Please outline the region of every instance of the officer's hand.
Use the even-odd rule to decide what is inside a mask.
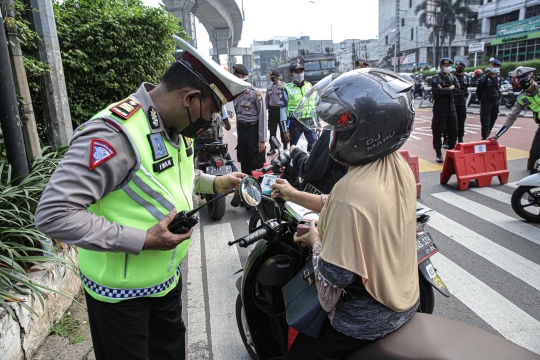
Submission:
[[[441,89],[442,89],[442,87],[439,83],[438,87]]]
[[[258,145],[258,152],[260,153],[265,151],[265,142],[259,142]]]
[[[286,180],[277,178],[275,183],[271,185],[272,191],[271,197],[274,198],[279,197],[286,201],[292,201],[294,202],[293,198],[295,194],[298,190],[297,190],[291,185]]]
[[[242,179],[248,175],[238,172],[235,172],[221,176],[217,176],[214,180],[214,191],[217,193],[226,193],[233,189],[237,189]]]
[[[455,89],[455,85],[451,85],[450,88],[450,90],[454,90]]]
[[[174,208],[165,218],[147,230],[144,244],[142,250],[167,250],[174,249],[177,245],[186,240],[189,239],[193,231],[193,228],[184,234],[174,234],[169,231],[167,227],[174,218],[177,212]]]
[[[231,125],[228,119],[223,121],[224,127],[227,131],[231,130]]]
[[[499,136],[495,135],[493,136],[488,138],[487,140],[491,140],[496,141],[499,139]]]
[[[282,135],[284,135],[284,139],[286,143],[290,142],[290,133],[288,132],[286,132]]]

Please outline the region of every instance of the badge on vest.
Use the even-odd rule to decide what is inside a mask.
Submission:
[[[191,148],[191,144],[194,142],[189,138],[183,137],[184,142],[186,149],[186,156],[189,157],[193,155],[193,148]]]
[[[154,172],[159,173],[163,172],[165,170],[174,166],[173,162],[172,157],[169,157],[157,163],[155,163],[153,164],[153,168]]]
[[[168,156],[169,155],[164,142],[163,137],[163,133],[161,132],[159,133],[155,133],[149,134],[147,135],[151,145],[153,157],[153,160],[156,161]]]
[[[94,138],[91,143],[90,156],[89,170],[91,171],[103,163],[117,155],[117,153],[113,146],[105,141],[100,139]]]
[[[140,104],[136,101],[130,98],[128,98],[113,107],[112,106],[109,110],[116,115],[125,120],[129,119],[137,110],[141,108],[142,105]]]
[[[148,115],[152,129],[156,129],[160,127],[159,119],[158,116],[157,111],[154,107],[150,106],[148,111]]]

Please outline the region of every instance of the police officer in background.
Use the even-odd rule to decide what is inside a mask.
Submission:
[[[237,158],[241,165],[242,172],[246,174],[251,175],[252,170],[261,168],[266,159],[265,154],[265,143],[267,139],[267,118],[265,102],[261,92],[255,88],[251,86],[242,94],[234,100],[234,104],[236,115],[236,124],[238,137],[237,154]],[[248,76],[248,69],[242,64],[237,64],[233,66],[233,74],[240,79],[247,80]]]
[[[266,97],[265,99],[268,109],[268,128],[270,133],[270,137],[276,136],[278,125],[280,129],[281,138],[284,150],[288,149],[288,143],[290,140],[290,133],[284,133],[283,128],[279,126],[280,120],[280,111],[279,102],[285,83],[280,80],[280,74],[278,70],[270,70],[270,79],[273,83],[267,87]],[[272,155],[276,153],[276,149],[270,149],[272,150],[266,154],[268,155]]]
[[[136,93],[101,110],[90,120],[73,131],[69,149],[53,174],[39,202],[35,218],[35,228],[58,240],[77,246],[80,275],[85,292],[94,351],[97,360],[134,359],[185,359],[185,327],[182,320],[181,281],[180,265],[186,256],[192,229],[184,234],[174,234],[167,230],[177,211],[194,209],[191,194],[195,191],[204,193],[225,192],[237,186],[245,175],[237,173],[216,177],[194,170],[192,137],[209,127],[224,103],[231,101],[249,86],[224,70],[177,36],[173,39],[184,51],[180,58],[169,67],[159,84],[142,83]]]
[[[364,59],[356,59],[354,63],[354,69],[368,68],[372,66]]]
[[[486,140],[489,136],[497,118],[499,111],[499,98],[500,96],[499,89],[502,83],[502,79],[499,73],[501,65],[501,61],[497,59],[493,59],[490,64],[489,73],[487,70],[483,77],[478,82],[477,88],[476,92],[481,105],[480,113],[481,131],[482,140]]]
[[[294,113],[296,107],[306,93],[312,88],[312,84],[309,82],[304,80],[304,68],[302,64],[294,62],[290,66],[290,75],[294,82],[286,84],[279,102],[280,110],[280,125],[285,132],[290,132],[290,144],[296,146],[302,134],[306,137],[308,144],[307,150],[310,151],[317,139],[316,131],[308,128],[300,122],[296,120]]]
[[[432,77],[431,84],[433,99],[433,116],[432,121],[433,147],[436,152],[436,161],[443,164],[444,160],[442,153],[442,137],[445,130],[448,137],[448,148],[452,150],[455,146],[457,138],[457,118],[454,97],[454,90],[459,88],[459,84],[456,78],[451,74],[453,61],[447,57],[440,60],[440,72]]]
[[[466,111],[466,102],[468,95],[469,77],[464,71],[466,64],[463,60],[457,60],[455,64],[455,77],[460,85],[459,88],[454,89],[454,97],[456,109],[457,117],[457,135],[459,143],[463,142],[464,135],[465,131]]]

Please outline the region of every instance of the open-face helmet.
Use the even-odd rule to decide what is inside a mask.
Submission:
[[[386,155],[399,149],[406,141],[412,130],[415,112],[412,95],[410,91],[413,85],[408,80],[393,72],[381,69],[369,68],[371,69],[359,69],[342,74],[331,81],[321,84],[322,80],[305,95],[298,105],[295,111],[296,118],[306,126],[313,129],[315,125],[313,121],[302,121],[302,114],[307,114],[314,104],[314,114],[330,125],[333,131],[329,145],[332,158],[340,163],[352,166],[368,164]]]
[[[474,72],[474,76],[477,77],[481,76],[483,73],[484,72],[480,69],[476,69]]]

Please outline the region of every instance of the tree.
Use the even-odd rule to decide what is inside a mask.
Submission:
[[[87,120],[98,111],[114,101],[119,101],[136,90],[143,81],[157,83],[174,58],[176,47],[171,35],[176,34],[184,38],[189,38],[175,17],[164,9],[144,6],[141,0],[67,0],[54,4],[57,27],[72,120],[77,124]]]
[[[275,69],[280,65],[284,63],[284,61],[282,57],[278,57],[276,56],[272,59],[270,59],[270,67],[274,69]]]
[[[391,44],[385,56],[384,56],[379,65],[379,67],[383,68],[386,67],[393,67],[392,60],[392,59],[394,56],[394,48],[395,44],[392,45]],[[403,53],[401,52],[397,52],[397,57],[399,57],[403,56]]]

